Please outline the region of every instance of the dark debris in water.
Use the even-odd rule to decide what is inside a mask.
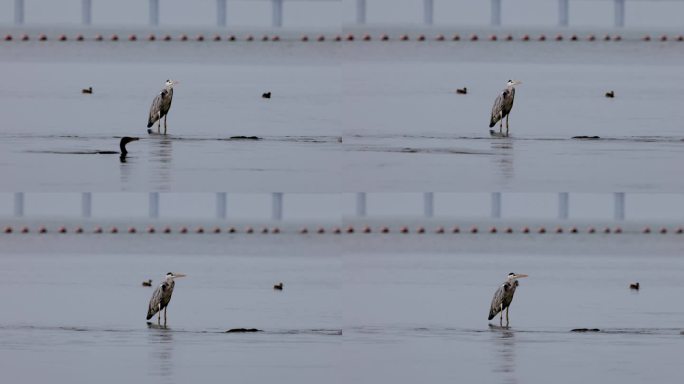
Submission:
[[[597,140],[601,138],[598,136],[592,136],[582,135],[580,136],[573,136],[572,139],[589,140]]]
[[[600,332],[600,329],[596,328],[575,328],[577,329],[572,329],[571,332],[579,332],[583,333],[588,332]]]
[[[261,138],[256,136],[232,136],[227,140],[261,140]]]
[[[262,332],[264,331],[254,328],[235,328],[225,331],[225,333],[247,333]]]

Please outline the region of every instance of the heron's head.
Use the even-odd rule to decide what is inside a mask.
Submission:
[[[513,281],[521,278],[525,278],[529,276],[525,274],[517,274],[512,272],[508,274],[508,279],[509,281]]]
[[[166,275],[166,280],[172,280],[176,278],[178,278],[185,277],[186,275],[182,273],[180,273],[168,272]]]
[[[518,80],[508,80],[507,85],[509,87],[510,87],[521,84],[522,82]]]
[[[165,87],[170,88],[171,88],[175,85],[179,83],[178,81],[172,80],[167,79],[165,83]]]

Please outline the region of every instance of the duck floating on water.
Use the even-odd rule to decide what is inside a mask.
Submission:
[[[612,90],[610,91],[609,91],[605,93],[605,97],[610,98],[614,98],[615,96],[614,91]]]
[[[465,94],[463,95],[467,94],[467,87],[462,87],[464,88],[460,88],[456,90],[456,93],[459,94]]]
[[[142,286],[147,287],[151,287],[152,285],[152,279],[148,279],[148,280],[142,282]]]
[[[262,98],[270,99],[271,97],[271,92],[269,91],[270,92],[266,92],[262,94]]]
[[[93,93],[93,89],[92,86],[87,88],[82,89],[82,94],[91,94]]]
[[[283,284],[284,283],[280,282],[279,283],[274,285],[273,288],[275,290],[283,290]]]
[[[639,282],[635,282],[637,283],[631,283],[630,285],[630,289],[634,290],[638,290],[640,289],[640,285]]]

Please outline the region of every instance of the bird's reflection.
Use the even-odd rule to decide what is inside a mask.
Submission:
[[[152,147],[150,151],[150,159],[152,163],[152,179],[158,190],[169,190],[171,182],[171,173],[173,149],[173,140],[167,137],[162,137],[157,140],[149,140]]]
[[[165,326],[158,326],[155,324],[148,324],[149,328],[148,339],[149,343],[151,360],[155,368],[156,374],[165,377],[173,376],[173,332]]]
[[[504,138],[498,139],[491,141],[491,149],[494,154],[492,157],[495,167],[505,183],[513,179],[514,173],[514,143],[511,137]]]
[[[515,333],[508,327],[489,326],[492,331],[492,342],[494,346],[494,359],[497,363],[493,365],[493,371],[502,374],[504,378],[503,382],[508,383],[515,384],[518,382],[515,370]]]

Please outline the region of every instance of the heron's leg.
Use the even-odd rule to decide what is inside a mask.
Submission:
[[[158,112],[158,133],[160,133],[161,117],[161,112]]]
[[[501,305],[500,316],[500,326],[504,325],[503,324],[503,305]]]
[[[509,321],[509,307],[506,308],[507,325],[508,327]]]
[[[159,308],[158,315],[158,325],[161,325],[161,320],[160,322],[161,316],[161,305],[159,305],[158,308]]]
[[[164,315],[165,319],[164,324],[166,327],[167,319],[167,307],[165,307],[164,310]]]
[[[500,128],[500,133],[502,133],[503,121],[503,116],[501,112],[500,112],[499,116]]]
[[[508,136],[509,130],[509,115],[507,115],[506,118],[506,136]]]
[[[165,129],[164,134],[166,134],[167,130],[167,115],[164,116],[164,121]]]

